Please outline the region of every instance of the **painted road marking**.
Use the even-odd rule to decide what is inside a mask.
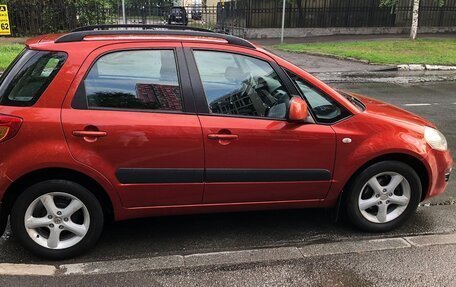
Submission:
[[[430,106],[433,104],[427,103],[418,103],[414,104],[404,104],[404,106]]]
[[[230,251],[185,255],[175,255],[156,257],[81,263],[59,265],[61,266],[16,264],[4,263],[0,264],[0,275],[53,276],[60,276],[106,274],[184,268],[191,268],[205,266],[214,266],[292,260],[297,260],[317,256],[330,256],[340,254],[360,253],[378,251],[401,249],[447,244],[456,244],[456,233],[450,234],[422,235],[406,237],[344,241],[322,244],[315,244],[298,247],[277,247],[235,251]]]

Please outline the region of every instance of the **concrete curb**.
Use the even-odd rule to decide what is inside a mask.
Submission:
[[[456,71],[456,66],[435,65],[419,64],[400,64],[402,65],[397,65],[397,70],[400,71],[422,71],[426,70],[431,71]]]
[[[412,245],[407,242],[404,238],[388,238],[383,239],[366,240],[334,243],[310,245],[299,248],[297,247],[278,247],[259,249],[207,253],[182,256],[178,255],[163,257],[121,260],[104,262],[96,262],[75,264],[61,265],[56,274],[65,276],[70,275],[83,275],[106,274],[122,272],[163,270],[167,269],[205,267],[224,266],[244,264],[298,260],[310,257],[352,253],[357,253],[386,250],[392,250],[402,248],[410,248]]]
[[[428,246],[456,244],[456,233],[450,234],[426,235],[414,236],[339,242],[320,244],[315,244],[299,247],[275,247],[259,249],[207,253],[186,255],[175,255],[156,257],[94,262],[57,265],[33,265],[4,263],[0,265],[0,275],[33,276],[56,276],[89,275],[107,274],[131,272],[164,270],[175,269],[223,266],[269,262],[275,262],[295,260],[300,260],[311,257],[322,256],[330,256],[340,254],[358,253],[424,247]]]

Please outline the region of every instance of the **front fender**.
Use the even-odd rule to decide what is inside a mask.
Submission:
[[[355,172],[364,165],[370,161],[385,155],[397,154],[410,156],[420,160],[429,172],[429,167],[423,159],[425,158],[430,149],[423,138],[422,128],[414,124],[393,121],[386,118],[381,118],[367,114],[360,114],[333,126],[336,136],[337,141],[336,148],[336,159],[334,167],[333,183],[327,197],[327,201],[335,201],[343,188]],[[344,143],[344,138],[351,138],[351,143]]]

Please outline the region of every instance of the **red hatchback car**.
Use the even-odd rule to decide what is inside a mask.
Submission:
[[[312,207],[326,208],[339,206],[355,226],[368,231],[387,231],[400,225],[412,215],[421,201],[444,192],[451,172],[452,160],[445,138],[432,123],[401,109],[373,99],[333,89],[294,65],[240,38],[197,29],[174,27],[141,26],[141,30],[131,30],[119,25],[82,28],[67,34],[43,36],[28,40],[26,48],[0,78],[0,168],[1,234],[9,215],[12,230],[18,240],[32,252],[46,258],[59,259],[78,255],[95,245],[106,221],[181,214]]]

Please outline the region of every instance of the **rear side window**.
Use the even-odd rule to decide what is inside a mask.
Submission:
[[[2,85],[0,89],[0,102],[2,105],[21,106],[31,106],[36,102],[55,77],[63,65],[67,57],[66,53],[58,52],[38,51],[26,50],[20,58],[16,60],[12,67],[8,70],[8,74],[3,78]]]
[[[139,51],[126,51],[116,52],[105,55],[98,59],[91,69],[84,82],[84,86],[87,100],[87,107],[90,109],[125,109],[148,110],[183,111],[183,105],[174,51],[170,50],[141,50]]]

